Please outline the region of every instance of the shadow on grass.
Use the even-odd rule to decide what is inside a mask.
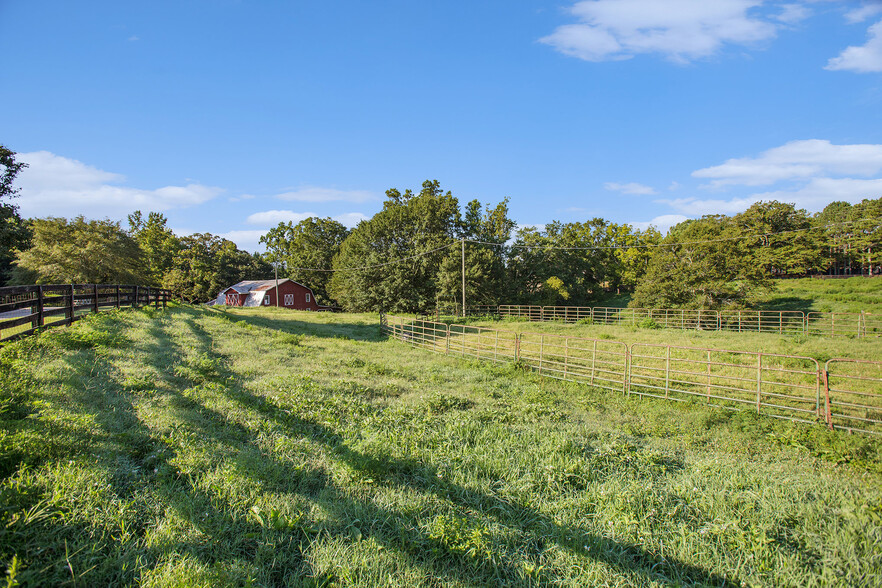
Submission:
[[[286,333],[301,334],[319,337],[352,339],[358,341],[379,341],[384,340],[384,336],[381,332],[378,324],[364,324],[337,322],[321,323],[297,320],[296,316],[304,311],[284,310],[279,312],[290,313],[292,318],[278,318],[261,314],[244,312],[240,313],[233,313],[210,307],[203,309],[194,309],[202,311],[214,317],[233,323],[241,322],[258,327],[267,328]]]
[[[761,302],[755,307],[759,310],[772,311],[799,311],[808,314],[812,309],[815,300],[812,298],[790,297],[786,297],[776,298]]]
[[[144,571],[171,559],[190,556],[209,569],[246,564],[245,579],[253,572],[264,585],[319,585],[336,580],[333,576],[318,576],[306,556],[314,542],[329,539],[353,541],[349,529],[361,521],[372,521],[360,531],[386,548],[405,555],[427,578],[471,585],[509,583],[554,584],[560,577],[522,578],[522,570],[492,552],[469,556],[425,530],[427,513],[407,514],[379,504],[360,493],[338,487],[322,468],[301,468],[261,449],[260,432],[232,419],[235,407],[259,416],[264,423],[322,446],[329,456],[381,486],[418,492],[461,512],[479,512],[525,537],[529,552],[539,556],[549,542],[587,559],[596,560],[633,579],[695,583],[716,586],[735,586],[727,578],[631,544],[599,536],[579,527],[560,524],[533,507],[441,479],[434,468],[415,460],[364,454],[348,446],[339,432],[324,424],[305,419],[245,389],[227,366],[230,359],[215,350],[211,336],[192,316],[184,319],[193,347],[185,349],[160,323],[150,326],[150,342],[137,350],[160,375],[157,395],[148,401],[172,408],[175,422],[163,432],[152,429],[139,415],[138,392],[124,389],[111,363],[93,349],[80,350],[74,367],[88,383],[68,399],[79,411],[93,416],[101,431],[89,449],[109,473],[114,493],[122,502],[141,502],[142,513],[128,533],[107,532],[91,521],[72,521],[69,517],[51,518],[31,527],[28,571],[41,570],[36,576],[21,576],[36,583],[89,583],[91,574],[101,582],[136,583]],[[199,475],[211,467],[229,466],[257,483],[263,492],[294,493],[339,515],[338,522],[316,529],[296,518],[274,527],[248,514],[248,504],[235,503]],[[172,372],[172,366],[184,364],[193,353],[211,357],[211,370],[196,377]],[[169,538],[147,537],[148,528],[166,525],[171,517],[187,523]],[[225,412],[207,405],[211,400],[227,404],[231,410]],[[253,317],[261,327],[276,321]],[[288,321],[277,321],[289,331],[297,326]]]

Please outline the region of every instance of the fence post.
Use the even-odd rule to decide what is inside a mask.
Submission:
[[[446,325],[446,345],[445,354],[449,356],[450,346],[450,324]]]
[[[539,366],[539,376],[542,376],[543,359],[544,351],[544,333],[540,337],[540,343]]]
[[[757,353],[757,373],[756,392],[757,396],[756,401],[757,413],[759,414],[761,410],[761,397],[762,375],[762,353]]]
[[[565,338],[565,346],[564,369],[564,380],[566,381],[568,378],[568,358],[569,342],[569,338]]]
[[[670,382],[670,356],[671,350],[670,346],[666,346],[665,367],[665,397],[667,400],[669,396]]]
[[[711,351],[707,349],[707,365],[706,374],[707,372],[706,381],[706,400],[709,405],[710,401],[710,397],[711,367]]]
[[[590,381],[589,385],[593,385],[594,380],[595,376],[595,370],[597,347],[597,342],[596,338],[593,342],[591,364],[591,372]]]
[[[140,286],[137,285],[133,286],[133,299],[131,304],[133,308],[137,308],[139,304],[139,287]]]
[[[44,318],[43,314],[44,306],[44,301],[43,286],[37,286],[37,297],[36,318],[32,323],[32,327],[41,327],[44,323]]]
[[[93,300],[93,312],[97,313],[99,312],[98,289],[98,285],[94,283],[92,288]]]
[[[116,307],[118,309],[120,308],[121,304],[121,296],[120,287],[118,283],[115,287]]]
[[[70,296],[67,296],[66,311],[66,318],[73,322],[75,305],[74,302],[74,288],[73,284],[71,284],[65,288],[67,288]]]
[[[829,373],[828,369],[829,365],[829,361],[825,364],[825,368],[822,372],[825,396],[825,407],[826,419],[829,429],[833,430],[832,417],[832,410],[830,398],[829,379]]]
[[[520,348],[521,334],[517,332],[515,340],[515,362],[519,361],[520,357]]]

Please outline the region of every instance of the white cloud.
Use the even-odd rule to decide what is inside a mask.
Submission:
[[[809,9],[805,5],[793,3],[781,6],[781,13],[774,17],[777,20],[786,24],[792,25],[807,19],[811,13]]]
[[[660,200],[659,203],[667,204],[680,213],[693,217],[709,214],[723,214],[730,215],[742,212],[757,202],[774,200],[793,204],[810,212],[817,212],[833,201],[844,201],[854,204],[866,198],[875,198],[882,193],[882,179],[825,178],[821,177],[812,179],[804,185],[793,188],[752,194],[748,196],[728,199],[710,199],[684,198],[672,200]]]
[[[288,201],[311,202],[328,202],[332,201],[363,202],[369,201],[377,199],[374,194],[368,191],[358,190],[349,190],[349,191],[311,186],[306,186],[295,190],[276,195],[276,198]]]
[[[670,228],[688,219],[686,216],[675,214],[656,216],[651,221],[641,222],[634,222],[628,223],[633,227],[642,231],[644,231],[652,226],[659,230],[664,235]]]
[[[260,238],[268,231],[264,229],[262,230],[235,230],[220,234],[219,236],[234,242],[240,250],[252,252],[265,252],[265,245],[259,242]]]
[[[579,22],[561,26],[540,41],[565,54],[589,61],[599,61],[627,59],[639,54],[659,53],[676,62],[684,63],[716,54],[725,44],[750,45],[773,38],[778,27],[771,22],[749,15],[749,11],[761,5],[763,0],[620,0],[582,0],[569,9]],[[798,8],[785,9],[778,19],[795,19],[799,14]]]
[[[604,189],[611,191],[617,191],[624,194],[639,195],[651,195],[657,193],[652,187],[637,183],[632,182],[623,184],[614,182],[608,182],[604,184]]]
[[[882,20],[868,28],[869,39],[864,46],[851,46],[842,51],[839,56],[830,59],[825,69],[830,70],[845,70],[859,73],[882,72]]]
[[[845,16],[846,21],[853,24],[865,21],[865,20],[874,16],[877,14],[882,13],[882,2],[874,1],[864,3],[864,4],[860,7],[847,12]]]
[[[349,212],[351,213],[346,213],[333,217],[333,219],[349,228],[353,228],[358,225],[358,223],[364,220],[371,218],[359,212]]]
[[[677,211],[691,217],[695,217],[710,214],[724,214],[729,215],[736,214],[745,210],[753,204],[762,199],[757,197],[747,197],[745,198],[734,198],[729,200],[719,199],[711,199],[683,198],[671,200],[658,200],[659,203],[667,204]]]
[[[750,186],[769,185],[780,181],[806,179],[823,175],[842,174],[869,176],[879,173],[882,168],[882,145],[872,144],[833,145],[828,140],[798,140],[766,151],[756,158],[740,158],[727,160],[724,164],[698,170],[692,173],[693,177],[711,179],[710,187],[718,188],[730,185],[745,185]]]
[[[289,210],[271,210],[252,214],[246,218],[246,223],[251,225],[272,226],[285,222],[291,222],[295,224],[310,217],[320,216],[312,212],[304,212],[300,213]]]
[[[30,165],[20,173],[17,183],[22,190],[17,202],[24,217],[42,217],[53,216],[72,217],[80,214],[93,218],[120,218],[137,209],[144,211],[160,211],[197,205],[206,202],[221,193],[222,189],[196,184],[189,184],[185,186],[169,186],[153,190],[140,189],[122,185],[126,178],[122,175],[101,170],[76,160],[56,155],[45,151],[18,154],[18,160]]]

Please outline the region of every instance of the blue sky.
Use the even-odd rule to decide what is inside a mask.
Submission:
[[[223,234],[247,250],[258,250],[257,237],[280,221],[314,215],[335,217],[350,226],[380,210],[386,188],[418,189],[424,179],[437,179],[463,203],[474,198],[491,205],[508,196],[512,216],[521,226],[594,218],[664,228],[682,219],[712,213],[736,213],[758,200],[778,199],[816,212],[831,201],[882,197],[882,3],[839,0],[658,0],[374,2],[186,1],[167,2],[0,0],[0,49],[5,58],[0,84],[0,141],[31,165],[20,177],[19,207],[24,215],[123,219],[134,209],[163,211],[175,231]]]

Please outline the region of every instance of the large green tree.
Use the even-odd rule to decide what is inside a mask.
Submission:
[[[358,311],[376,311],[413,312],[434,308],[438,301],[438,269],[456,239],[461,220],[457,200],[449,191],[445,193],[437,180],[427,180],[418,195],[407,189],[403,194],[396,189],[388,189],[382,210],[369,220],[361,222],[344,241],[334,261],[335,272],[329,286],[331,296],[347,309]]]
[[[266,244],[268,252],[268,258],[281,264],[284,275],[311,288],[321,304],[332,304],[337,302],[331,298],[328,288],[332,273],[332,263],[349,231],[344,225],[330,218],[310,217],[296,224],[289,222],[279,224],[261,237],[260,242]]]
[[[547,305],[583,305],[595,303],[605,291],[632,290],[648,266],[648,254],[643,245],[657,242],[660,237],[657,231],[651,228],[643,232],[598,218],[583,222],[563,223],[556,221],[550,223],[541,231],[531,227],[522,230],[518,233],[508,267],[510,284],[513,289],[511,298],[520,302]]]
[[[144,265],[144,271],[151,285],[157,286],[161,285],[166,274],[171,270],[175,256],[181,248],[181,242],[167,226],[167,218],[159,212],[150,212],[145,220],[140,210],[128,215],[129,227],[129,232],[137,242],[142,252],[142,258]]]
[[[516,226],[515,222],[509,218],[508,203],[506,198],[494,207],[483,208],[479,200],[472,200],[467,204],[456,236],[467,241],[465,245],[465,258],[466,304],[470,306],[480,304],[496,304],[507,299],[506,264],[508,249],[506,244]],[[438,276],[438,302],[454,305],[462,303],[463,246],[454,246],[449,249],[440,266]]]
[[[146,284],[147,279],[144,273],[141,251],[136,241],[120,227],[120,223],[108,220],[87,220],[81,215],[72,220],[52,217],[32,220],[32,248],[17,253],[15,262],[17,266],[16,276],[24,277],[15,280],[42,283],[101,283]]]
[[[804,275],[823,267],[822,245],[820,232],[813,229],[812,219],[805,210],[796,208],[793,204],[771,201],[755,203],[745,211],[735,216],[733,220],[740,227],[750,254],[755,262],[771,277]]]
[[[166,273],[163,280],[163,287],[170,289],[174,295],[190,302],[206,302],[216,297],[222,289],[246,279],[255,280],[272,278],[272,267],[258,255],[239,250],[233,242],[209,233],[197,233],[180,239],[181,246],[172,261],[172,266]]]
[[[688,220],[672,228],[650,259],[646,274],[637,287],[630,303],[631,307],[658,308],[702,308],[711,309],[736,308],[747,304],[752,296],[770,286],[771,280],[766,268],[756,263],[752,251],[752,240],[743,238],[743,230],[734,219],[720,215],[709,215],[696,220]]]
[[[19,189],[13,185],[17,175],[28,165],[22,162],[16,161],[15,153],[4,146],[0,144],[0,286],[9,281],[16,250],[28,249],[30,235],[29,224],[19,216],[18,207],[11,201],[18,195]]]

